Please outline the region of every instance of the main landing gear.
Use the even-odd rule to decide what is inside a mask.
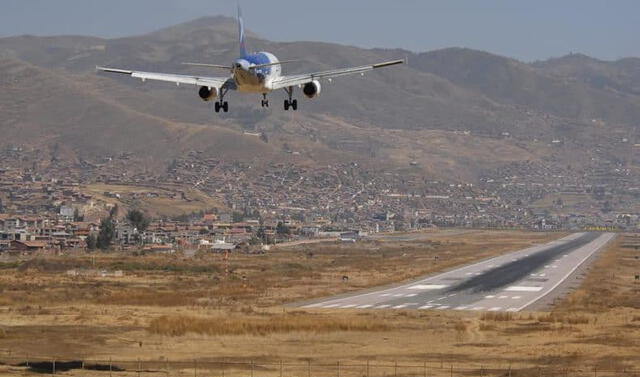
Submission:
[[[263,93],[263,100],[261,101],[261,105],[264,109],[264,107],[269,107],[269,102],[267,98],[267,94],[265,93]]]
[[[219,101],[215,102],[214,107],[215,112],[218,113],[222,110],[226,113],[229,109],[228,101],[224,101],[224,97],[227,93],[228,89],[223,88],[220,93],[220,97]]]
[[[228,112],[228,103],[229,102],[220,100],[220,101],[215,102],[214,109],[215,107],[215,112],[218,113],[221,111],[219,110],[223,110],[224,113]]]
[[[287,92],[289,99],[284,101],[284,110],[288,112],[289,108],[293,109],[295,111],[297,110],[298,104],[296,99],[292,99],[293,92],[294,88],[295,87],[291,86],[284,89]]]

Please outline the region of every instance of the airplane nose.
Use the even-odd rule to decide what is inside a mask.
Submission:
[[[249,62],[245,60],[237,60],[234,65],[235,68],[247,71],[249,70]]]

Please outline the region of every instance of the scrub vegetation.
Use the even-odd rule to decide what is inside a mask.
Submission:
[[[345,364],[340,376],[363,375],[363,371],[350,370],[347,365],[391,363],[424,365],[435,375],[450,365],[462,368],[497,368],[529,371],[541,368],[639,369],[640,308],[637,304],[639,284],[634,280],[635,249],[626,247],[622,236],[597,258],[580,288],[572,292],[548,313],[485,313],[450,311],[400,310],[301,309],[286,304],[399,281],[563,236],[559,234],[512,232],[435,232],[420,241],[307,244],[275,249],[264,255],[233,254],[227,261],[223,255],[198,255],[194,258],[158,255],[136,257],[119,255],[69,256],[23,261],[4,261],[0,280],[0,361],[15,361],[16,355],[55,357],[59,360],[137,360],[199,361],[204,369],[207,362],[232,361],[240,364],[226,367],[226,376],[248,376],[250,362],[276,365],[283,358],[285,363]],[[278,367],[263,367],[260,376],[278,377]],[[391,375],[394,371],[373,368],[378,375]],[[123,277],[110,275],[115,269],[123,270]],[[329,370],[317,369],[311,374],[315,377]],[[72,269],[83,273],[73,276],[66,272]],[[193,370],[184,369],[184,375],[193,375]],[[25,371],[16,366],[15,376]],[[422,375],[420,370],[405,373]],[[11,368],[1,371],[11,376]],[[95,375],[83,370],[82,376]]]

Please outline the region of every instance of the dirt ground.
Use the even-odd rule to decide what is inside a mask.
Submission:
[[[137,375],[135,370],[160,371],[176,376],[211,375],[264,376],[295,375],[332,376],[451,375],[451,365],[456,375],[504,375],[510,366],[514,375],[542,375],[541,368],[579,375],[578,370],[593,376],[593,370],[619,370],[640,369],[640,282],[636,281],[639,250],[628,247],[628,238],[620,237],[596,260],[580,288],[564,299],[551,313],[489,314],[439,311],[367,310],[313,311],[288,307],[283,304],[409,279],[563,236],[559,234],[481,231],[462,234],[435,232],[427,240],[305,245],[274,250],[267,255],[198,255],[194,260],[176,256],[141,256],[103,255],[0,262],[0,357],[0,375],[20,375],[34,373],[34,359],[85,360],[87,368],[105,369],[111,357],[113,365],[127,370],[113,375]],[[110,373],[78,368],[64,371],[66,365],[58,363],[58,372],[64,375],[98,376]],[[122,269],[123,277],[90,275]],[[82,270],[85,276],[68,276],[69,269]],[[31,360],[31,367],[16,365]]]

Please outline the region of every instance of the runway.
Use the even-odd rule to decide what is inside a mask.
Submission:
[[[308,308],[355,309],[410,309],[496,311],[516,312],[524,310],[552,292],[580,266],[607,243],[616,236],[612,233],[575,233],[561,239],[520,250],[406,284],[390,288],[317,302],[302,306]]]

